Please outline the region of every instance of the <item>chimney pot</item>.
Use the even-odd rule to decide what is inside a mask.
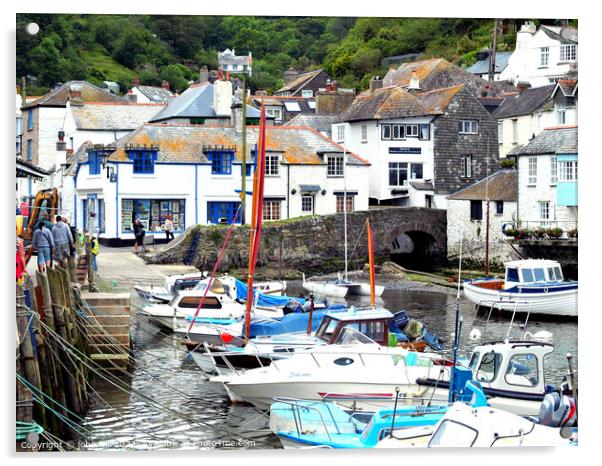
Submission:
[[[169,82],[164,80],[161,87],[166,90],[168,91],[170,90],[170,86]]]
[[[381,77],[376,76],[371,79],[369,85],[369,89],[371,93],[383,87],[383,81],[379,78]]]

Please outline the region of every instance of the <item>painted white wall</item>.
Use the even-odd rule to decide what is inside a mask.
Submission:
[[[528,174],[528,160],[530,156],[518,156],[518,191],[519,195],[518,206],[518,218],[522,224],[522,227],[532,229],[540,226],[540,202],[546,201],[550,202],[549,218],[550,222],[549,227],[559,227],[566,231],[576,227],[577,217],[577,207],[556,206],[556,185],[551,182],[551,164],[552,155],[537,155],[537,179],[536,184],[530,184]]]
[[[58,139],[58,132],[63,126],[66,114],[66,108],[62,107],[60,108],[40,107],[37,109],[38,117],[38,166],[47,170],[52,168],[59,164],[64,162],[64,160],[57,160],[56,143]],[[28,136],[28,132],[25,127],[23,136],[24,148],[26,147]]]
[[[154,102],[153,102],[143,93],[136,86],[131,89],[133,95],[137,96],[136,103],[156,103]]]
[[[487,202],[482,200],[483,220],[470,220],[471,204],[470,200],[447,200],[447,227],[448,257],[454,257],[458,256],[462,242],[462,256],[478,259],[484,259],[485,255],[486,216]],[[507,223],[516,223],[517,211],[517,202],[504,202],[504,214],[496,214],[496,205],[494,201],[490,201],[490,227],[489,234],[490,258],[500,261],[504,261],[517,258],[511,247],[503,242],[502,224]]]
[[[535,32],[535,26],[523,26],[517,34],[516,47],[508,62],[508,66],[501,72],[500,79],[510,81],[514,84],[521,82],[528,82],[533,87],[545,86],[551,83],[550,79],[558,78],[563,76],[570,71],[571,63],[560,61],[560,42],[549,37],[541,28]],[[548,66],[541,66],[540,53],[542,47],[549,47],[549,53]],[[578,45],[577,47],[577,58],[578,56]]]

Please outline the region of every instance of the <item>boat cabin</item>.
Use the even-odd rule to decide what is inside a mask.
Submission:
[[[513,261],[505,263],[506,270],[505,277],[504,289],[512,288],[518,285],[549,283],[554,283],[563,282],[564,280],[560,264],[556,261],[550,260],[539,260],[530,259]]]
[[[203,298],[203,294],[200,294],[196,289],[190,290],[183,290],[174,296],[170,304],[172,306],[178,309],[197,309],[200,303]],[[205,309],[221,309],[225,298],[227,302],[233,301],[228,296],[225,290],[217,280],[212,283],[211,288],[205,297],[202,308]]]
[[[470,360],[469,366],[473,373],[473,379],[481,383],[487,391],[502,391],[521,392],[527,394],[543,396],[546,391],[544,376],[544,357],[554,351],[554,346],[548,343],[533,341],[505,341],[488,343],[475,347]]]
[[[341,313],[327,313],[323,318],[315,334],[316,337],[323,340],[328,344],[333,344],[338,338],[344,328],[348,327],[358,331],[365,335],[380,345],[386,346],[388,343],[388,325],[393,317],[392,313],[384,309],[378,309],[356,310],[352,307],[349,312]]]

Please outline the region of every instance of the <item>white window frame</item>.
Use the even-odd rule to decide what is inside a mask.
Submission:
[[[503,121],[499,121],[498,124],[498,142],[499,144],[503,144]]]
[[[559,173],[558,182],[574,182],[578,181],[578,160],[564,160],[558,162],[559,169]]]
[[[301,211],[305,213],[307,212],[312,213],[314,212],[314,196],[312,195],[302,195],[301,198]],[[307,202],[305,201],[309,201],[309,203]]]
[[[567,108],[565,103],[558,102],[555,105],[556,120],[558,125],[565,125],[566,123],[566,110]]]
[[[557,157],[555,156],[551,156],[550,159],[550,184],[555,186],[558,181],[558,168]]]
[[[301,96],[304,98],[310,98],[314,97],[314,95],[313,90],[307,90],[303,89],[301,93]]]
[[[517,144],[518,142],[518,119],[511,119],[512,123],[513,139],[513,144]]]
[[[537,183],[537,157],[529,157],[527,163],[528,161],[528,185],[536,185]]]
[[[478,120],[459,120],[459,128],[458,130],[459,134],[478,134],[479,130]]]
[[[405,129],[404,125],[397,124],[393,124],[392,126],[391,124],[391,139],[394,140],[405,140]],[[397,136],[396,134],[397,131]]]
[[[339,143],[343,143],[345,138],[345,126],[343,125],[338,125],[337,128],[337,142]]]
[[[569,62],[576,61],[577,57],[577,48],[576,44],[561,44],[560,49],[560,62]]]
[[[280,220],[282,211],[281,206],[281,201],[272,199],[264,199],[263,212],[262,216],[264,221]],[[276,210],[278,215],[275,215]],[[274,207],[277,206],[277,209]]]
[[[549,63],[549,47],[541,47],[540,50],[540,66],[543,67],[548,67]]]
[[[343,155],[327,155],[327,177],[340,177],[344,176],[344,159]]]
[[[398,187],[407,186],[409,182],[409,177],[411,176],[410,172],[411,166],[406,162],[389,162],[388,168],[389,172],[389,187]],[[397,182],[396,184],[391,184],[390,181],[391,171],[395,169]],[[399,181],[400,177],[400,173],[405,170],[406,176],[405,180],[400,185]]]
[[[419,125],[417,124],[414,124],[410,125],[406,125],[405,130],[405,136],[406,138],[413,137],[417,138],[419,135]],[[477,126],[477,133],[478,131],[478,124]]]
[[[539,201],[539,208],[540,220],[545,223],[547,223],[550,219],[550,202],[548,201]]]
[[[265,175],[268,176],[279,176],[279,171],[280,159],[278,155],[266,154]]]
[[[355,196],[348,193],[345,194],[341,193],[336,195],[335,206],[335,212],[339,213],[344,211],[345,207],[347,212],[354,212],[354,200]],[[339,204],[342,205],[339,211]],[[346,201],[347,205],[345,205],[345,198],[347,202]]]
[[[362,124],[361,127],[361,141],[363,142],[367,142],[368,137],[367,136],[367,124]]]
[[[471,154],[469,155],[462,155],[461,158],[461,175],[459,175],[463,178],[471,178],[472,176],[472,164],[473,158]]]

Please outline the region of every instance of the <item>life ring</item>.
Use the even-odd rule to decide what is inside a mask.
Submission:
[[[502,233],[506,234],[505,233],[507,229],[512,229],[514,228],[514,224],[512,223],[505,223],[503,224],[502,225]]]

